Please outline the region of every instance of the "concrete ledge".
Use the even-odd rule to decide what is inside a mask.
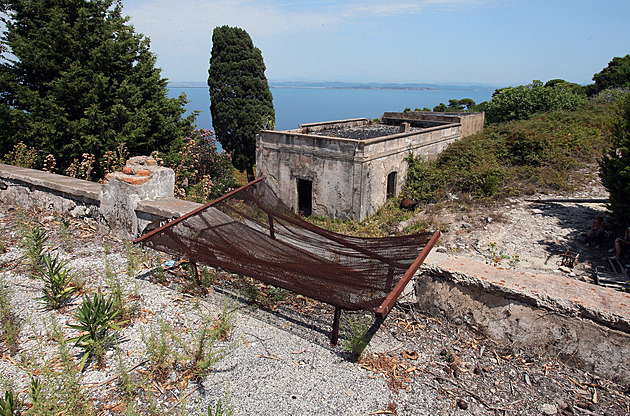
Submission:
[[[203,204],[178,199],[173,197],[167,198],[160,198],[153,200],[140,201],[137,206],[136,211],[145,213],[157,217],[166,218],[164,219],[176,218],[186,214],[189,212],[202,206]]]
[[[416,282],[416,296],[420,307],[431,314],[444,316],[457,323],[465,324],[495,340],[511,342],[515,345],[527,347],[539,352],[558,354],[578,364],[586,366],[594,373],[624,383],[630,382],[630,294],[555,275],[536,275],[490,266],[467,258],[449,257],[438,262],[424,265]]]
[[[84,198],[91,200],[98,205],[99,197],[103,185],[97,183],[42,171],[24,168],[0,163],[0,178],[28,186],[32,186],[57,192],[75,197]]]

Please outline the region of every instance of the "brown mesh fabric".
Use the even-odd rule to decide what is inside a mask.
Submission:
[[[376,310],[416,259],[434,234],[422,233],[399,237],[367,238],[346,236],[322,229],[303,220],[280,201],[268,185],[261,178],[244,187],[169,223],[137,239],[148,247],[177,256],[182,256],[198,262],[255,278],[265,283],[281,287],[341,308],[352,310]]]

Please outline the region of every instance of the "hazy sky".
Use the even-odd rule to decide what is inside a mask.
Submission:
[[[274,81],[426,82],[443,82],[485,83],[498,86],[524,84],[534,79],[545,81],[556,77],[583,84],[591,83],[593,74],[604,68],[613,57],[630,54],[630,0],[422,0],[416,1],[394,0],[305,0],[301,1],[283,0],[124,0],[124,14],[129,15],[136,30],[151,38],[151,49],[158,57],[158,66],[163,69],[162,75],[172,81],[206,81],[213,28],[224,25],[237,26],[246,30],[262,53],[267,69],[267,78]]]

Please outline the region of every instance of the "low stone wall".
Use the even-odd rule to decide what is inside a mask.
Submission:
[[[630,383],[630,295],[607,288],[555,275],[534,275],[497,268],[468,259],[450,258],[423,266],[415,283],[416,296],[419,307],[430,314],[443,316],[457,324],[467,325],[492,339],[512,343],[516,348],[523,347],[538,353],[551,354],[581,366],[593,373],[621,383]]]
[[[118,172],[108,175],[106,184],[102,184],[36,170],[0,164],[0,202],[5,204],[23,208],[38,208],[76,217],[87,217],[96,221],[101,231],[127,239],[132,239],[142,234],[147,227],[169,219],[178,217],[200,206],[200,204],[173,198],[174,174],[172,170],[153,165],[145,166],[146,158],[131,160],[122,172]]]

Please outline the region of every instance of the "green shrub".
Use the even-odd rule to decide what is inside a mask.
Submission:
[[[78,308],[76,317],[79,322],[79,325],[69,325],[69,327],[85,333],[70,340],[85,351],[81,361],[80,370],[83,369],[87,360],[90,355],[94,355],[99,365],[102,364],[105,350],[109,344],[113,341],[113,337],[109,333],[110,330],[114,330],[119,331],[121,322],[115,323],[114,321],[120,312],[114,309],[114,303],[111,298],[105,299],[102,294],[98,293],[91,300],[89,296],[84,297],[82,305]]]
[[[75,273],[70,269],[66,267],[68,262],[59,260],[59,253],[53,259],[49,253],[44,253],[42,261],[43,265],[39,267],[40,273],[39,278],[44,282],[43,295],[39,300],[43,300],[51,309],[58,309],[63,305],[78,288],[71,285],[75,277]]]
[[[524,193],[571,190],[580,183],[580,176],[575,172],[580,168],[595,161],[608,142],[608,132],[613,110],[610,105],[592,104],[578,111],[556,111],[537,115],[528,120],[513,121],[491,125],[482,132],[453,143],[434,161],[425,161],[419,157],[410,154],[406,160],[409,167],[402,196],[425,202],[436,202],[452,194],[469,194],[478,198],[499,197]]]

